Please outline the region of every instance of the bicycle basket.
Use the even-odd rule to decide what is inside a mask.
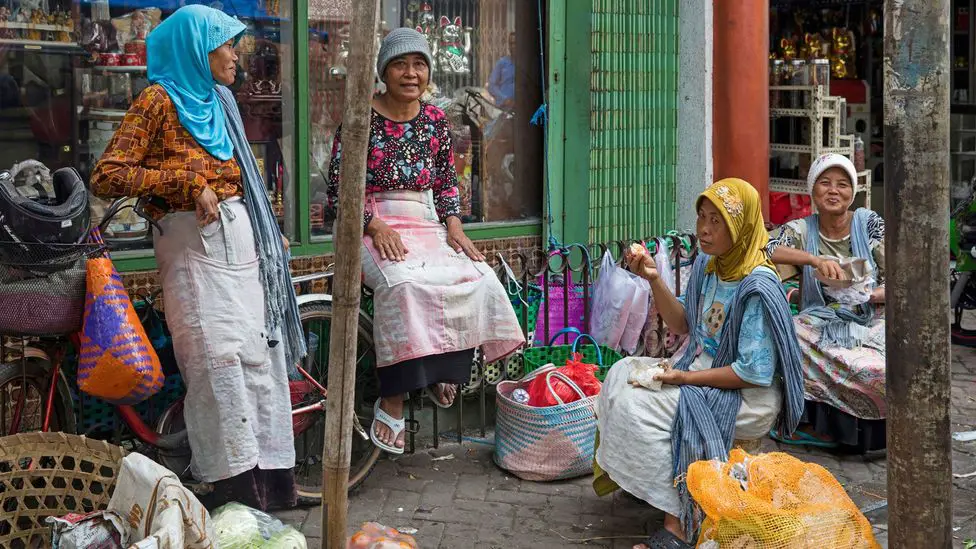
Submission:
[[[0,243],[0,247],[8,248],[0,267],[0,333],[15,335],[54,335],[72,333],[81,329],[86,289],[86,259],[103,251],[104,244],[82,244],[53,246],[48,244]]]
[[[0,548],[51,547],[51,530],[46,521],[48,517],[57,517],[72,513],[84,514],[103,509],[108,505],[125,452],[122,448],[100,441],[63,433],[25,433],[0,438],[0,491],[3,495],[3,509],[0,515]]]

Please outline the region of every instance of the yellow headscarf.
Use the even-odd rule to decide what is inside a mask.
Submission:
[[[721,213],[729,229],[733,243],[732,248],[722,256],[713,256],[706,267],[706,273],[716,272],[721,279],[727,281],[737,281],[747,277],[757,266],[766,266],[775,271],[775,267],[766,254],[765,249],[769,239],[764,223],[759,194],[748,182],[736,178],[727,178],[714,183],[701,194],[696,202],[696,209],[703,199],[709,199]]]

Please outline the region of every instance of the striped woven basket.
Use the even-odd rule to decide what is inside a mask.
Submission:
[[[550,481],[573,478],[591,474],[597,423],[594,410],[596,395],[586,398],[580,389],[567,377],[556,371],[553,365],[535,371],[525,379],[518,381],[504,381],[498,384],[496,399],[496,423],[494,460],[497,465],[523,480],[538,481]],[[547,407],[534,407],[514,401],[511,396],[514,390],[539,375],[557,377],[577,390],[582,398],[570,403]]]

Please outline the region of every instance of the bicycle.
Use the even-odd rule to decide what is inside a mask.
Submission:
[[[0,436],[35,430],[75,432],[74,395],[79,393],[63,368],[70,344],[77,348],[77,337],[58,334],[29,338],[8,333],[0,358]],[[328,282],[334,274],[328,267],[325,272],[296,277],[292,280],[301,293],[298,297],[299,312],[309,351],[303,363],[295,366],[302,379],[289,381],[296,450],[295,476],[300,505],[320,504],[323,483],[322,456],[327,395],[329,331],[332,317],[331,294],[310,292],[312,284],[318,281]],[[150,426],[133,406],[115,406],[119,418],[137,442],[156,453],[160,462],[175,473],[197,494],[204,495],[213,490],[211,485],[194,481],[189,474],[190,449],[182,415],[183,403],[181,398],[169,405],[154,427]],[[372,321],[366,313],[361,313],[357,346],[357,392],[349,489],[354,489],[364,481],[380,456],[380,449],[372,444],[363,425],[371,425],[375,383],[371,383],[373,358]],[[112,204],[99,225],[103,231],[115,215],[129,207],[160,231],[158,226],[142,209],[142,201],[126,205],[123,198]],[[165,327],[164,313],[156,308],[160,291],[141,297],[144,325],[150,313],[157,315]],[[78,249],[72,251],[80,257],[91,257],[104,251],[104,245],[77,245]]]

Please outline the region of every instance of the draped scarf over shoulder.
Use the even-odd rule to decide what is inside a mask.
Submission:
[[[766,236],[760,209],[754,205],[747,207],[734,197],[746,202],[752,188],[742,189],[737,182],[734,195],[726,179],[710,187],[698,200],[705,198],[713,201],[726,219],[737,225],[732,233],[734,243],[731,251],[720,259],[701,254],[695,262],[684,306],[690,341],[674,368],[688,371],[701,345],[697,328],[700,322],[702,293],[708,273],[714,271],[720,277],[724,274],[734,280],[741,280],[728,309],[718,349],[711,368],[727,367],[737,359],[740,330],[748,299],[758,298],[773,337],[778,361],[777,376],[783,379],[783,403],[777,425],[778,431],[792,434],[799,422],[803,409],[804,390],[801,353],[784,291],[775,271],[760,267],[771,267],[763,251]],[[683,478],[690,464],[698,460],[727,459],[734,438],[736,417],[742,401],[740,391],[688,385],[682,385],[676,414],[672,428],[673,472],[681,504],[680,519],[689,537],[693,537],[701,519],[700,512],[689,493]],[[732,262],[729,258],[739,258],[749,270]]]
[[[218,10],[202,5],[188,5],[177,10],[150,33],[147,39],[147,66],[149,82],[163,87],[177,111],[180,122],[198,144],[219,160],[226,161],[233,157],[234,148],[225,125],[225,113],[217,98],[215,88],[217,84],[210,69],[209,54],[229,40],[238,40],[247,28],[242,22]]]
[[[860,313],[844,308],[827,307],[820,282],[816,278],[814,268],[808,265],[802,269],[802,296],[801,311],[822,323],[821,338],[818,344],[828,347],[838,346],[850,349],[861,345],[866,329],[859,328],[865,326],[874,318],[870,306]],[[876,271],[877,266],[870,248],[868,222],[873,212],[865,208],[857,208],[852,217],[850,231],[851,248],[855,257],[865,259],[872,269]],[[820,237],[819,216],[814,214],[805,218],[806,228],[806,251],[815,257],[820,255]]]

